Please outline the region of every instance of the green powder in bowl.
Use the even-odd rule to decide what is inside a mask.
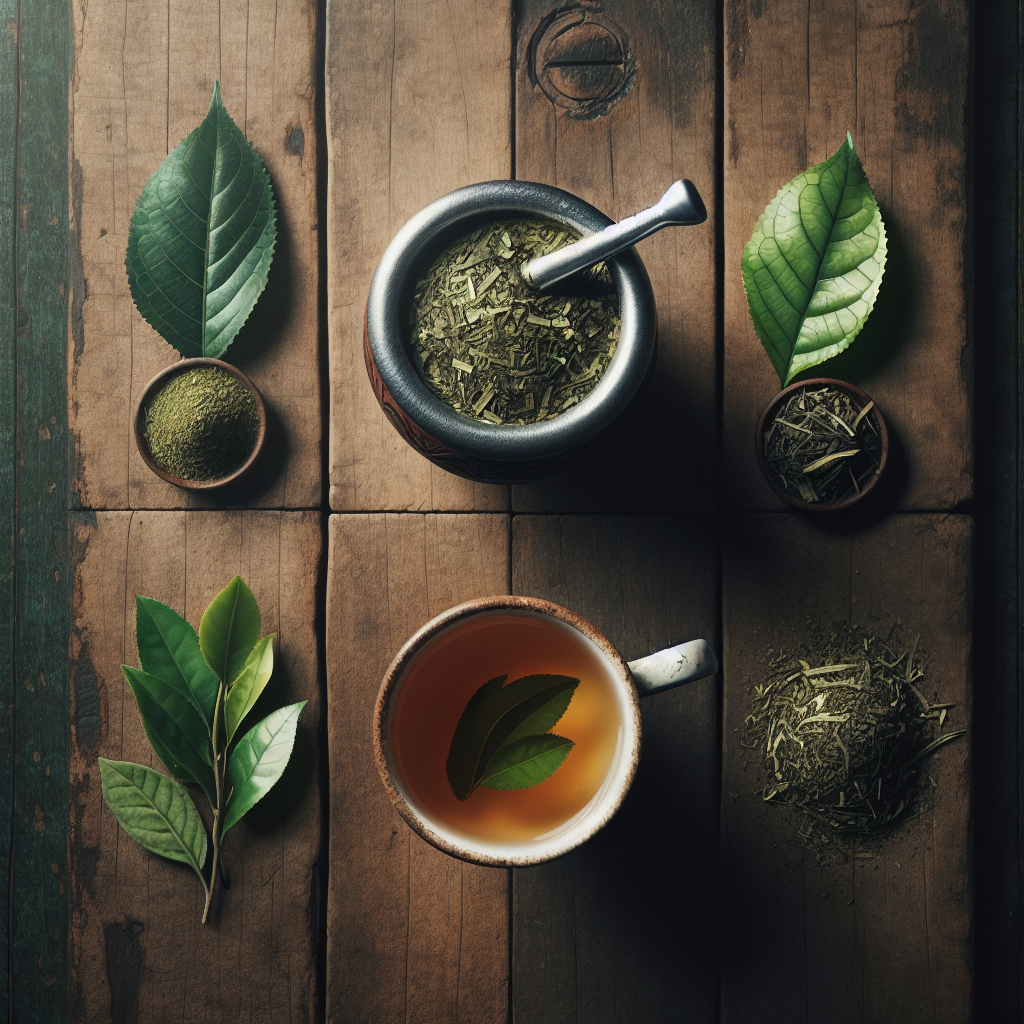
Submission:
[[[143,436],[152,459],[165,471],[184,480],[209,481],[227,477],[241,467],[253,452],[259,435],[260,419],[256,398],[246,386],[230,374],[216,367],[202,367],[176,375],[153,396],[145,411]]]

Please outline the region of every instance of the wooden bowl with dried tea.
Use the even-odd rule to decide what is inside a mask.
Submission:
[[[411,219],[388,246],[371,283],[366,312],[364,356],[375,395],[390,421],[415,449],[447,470],[478,481],[511,482],[532,479],[564,463],[569,453],[608,427],[629,406],[649,371],[655,346],[655,306],[649,279],[636,251],[630,248],[542,293],[524,283],[519,270],[525,262],[608,227],[610,219],[579,198],[552,186],[520,181],[496,181],[469,186],[441,198]]]
[[[266,435],[266,413],[260,392],[244,373],[222,360],[201,357],[179,361],[164,369],[149,382],[137,407],[134,422],[135,442],[144,461],[160,478],[188,490],[211,490],[235,481],[256,462]]]
[[[835,511],[845,509],[862,499],[876,486],[888,458],[888,433],[884,418],[872,399],[856,386],[833,378],[817,378],[788,386],[776,396],[762,414],[756,431],[756,453],[761,471],[775,494],[794,507],[810,511]]]

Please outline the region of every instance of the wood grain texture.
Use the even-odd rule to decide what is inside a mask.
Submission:
[[[616,818],[584,846],[552,863],[513,871],[513,996],[516,1023],[716,1021],[717,986],[718,871],[717,806],[719,684],[715,676],[652,698],[642,704],[642,760],[633,787]],[[551,599],[583,615],[603,631],[627,659],[634,659],[686,640],[705,637],[718,649],[716,528],[706,517],[516,517],[513,522],[513,592]]]
[[[320,417],[318,380],[316,146],[314,111],[316,4],[310,0],[226,0],[220,5],[184,0],[134,0],[129,5],[75,3],[75,68],[72,89],[72,176],[77,280],[68,355],[69,400],[74,444],[73,493],[79,507],[112,509],[247,506],[303,508],[320,504]],[[278,211],[278,237],[267,289],[225,357],[252,377],[268,405],[267,451],[248,479],[213,498],[193,496],[155,477],[139,456],[132,433],[132,416],[147,382],[178,355],[139,315],[130,296],[124,264],[130,217],[144,184],[166,156],[206,116],[214,81],[219,79],[226,109],[264,160],[272,179]]]
[[[17,32],[4,31],[0,36],[0,252],[4,261],[0,281],[0,451],[14,452],[17,438],[16,363],[17,328],[15,254],[17,191],[17,133],[18,65]],[[3,707],[12,708],[15,699],[14,656],[16,590],[14,574],[6,573],[0,584],[0,699]],[[16,547],[16,466],[14,458],[0,460],[0,550],[6,553],[6,563],[11,564]],[[0,714],[0,792],[12,794],[14,786],[14,722],[10,714]],[[10,887],[0,885],[0,993],[9,993],[10,913]],[[14,814],[13,801],[8,801],[0,815],[0,849],[10,849]],[[18,0],[0,0],[0,27],[17,26]]]
[[[725,705],[722,792],[722,1018],[723,1024],[825,1022],[963,1024],[972,1019],[970,817],[970,734],[934,755],[926,770],[935,783],[933,812],[911,821],[872,858],[858,857],[844,864],[824,866],[798,844],[797,819],[785,808],[766,805],[761,798],[762,770],[755,753],[741,746],[750,686],[764,677],[759,652],[768,646],[790,648],[806,639],[806,621],[851,621],[874,631],[887,632],[894,616],[922,637],[928,700],[953,703],[946,728],[970,728],[971,607],[970,603],[971,519],[959,516],[852,517],[821,525],[797,515],[745,515],[726,519],[724,546]]]
[[[972,356],[967,333],[966,207],[968,26],[967,5],[959,0],[938,7],[905,0],[774,0],[770,3],[728,0],[725,5],[724,275],[725,319],[722,474],[726,503],[734,508],[781,508],[760,475],[752,442],[758,418],[780,385],[754,332],[740,276],[741,253],[767,203],[789,179],[838,150],[848,128],[881,209],[890,243],[885,275],[871,319],[849,351],[809,371],[805,376],[831,376],[857,383],[877,401],[889,424],[892,449],[887,477],[872,499],[877,508],[949,509],[972,496],[971,407]]]
[[[616,221],[654,204],[671,182],[684,177],[694,181],[709,211],[709,220],[700,226],[665,229],[637,246],[651,278],[658,310],[658,344],[655,368],[645,391],[608,436],[589,445],[569,471],[547,481],[512,489],[515,511],[668,511],[709,508],[715,505],[717,424],[715,332],[715,84],[718,54],[714,5],[694,0],[619,0],[584,6],[618,29],[625,68],[635,65],[635,78],[606,113],[558,105],[542,90],[537,78],[546,75],[573,95],[594,91],[587,74],[601,68],[585,61],[607,59],[608,32],[603,23],[581,33],[577,44],[547,43],[544,33],[555,5],[537,0],[518,0],[516,7],[516,178],[554,184],[585,199]]]
[[[426,844],[402,821],[388,799],[372,755],[371,713],[386,667],[408,637],[433,616],[469,598],[508,592],[508,527],[505,515],[353,515],[330,517],[327,608],[328,730],[330,749],[330,871],[327,916],[327,1019],[331,1024],[408,1022],[495,1024],[508,1019],[508,871],[464,864]]]
[[[333,510],[499,510],[507,507],[507,487],[475,484],[434,467],[402,439],[381,413],[368,382],[363,355],[363,315],[372,274],[389,241],[409,217],[440,196],[474,182],[511,177],[510,12],[508,4],[476,0],[398,0],[390,6],[328,2],[326,52],[326,100],[328,167],[328,316],[331,411],[330,440],[330,505]]]
[[[124,512],[74,513],[71,526],[77,561],[74,584],[72,774],[72,1017],[76,1022],[137,1021],[314,1021],[316,1008],[315,950],[317,913],[314,873],[319,850],[318,743],[319,686],[314,623],[320,540],[319,516],[309,512]],[[260,704],[265,710],[306,699],[292,758],[281,782],[229,833],[222,853],[231,888],[220,892],[208,925],[202,926],[203,892],[191,870],[153,855],[127,837],[103,802],[96,758],[102,756],[160,766],[145,737],[134,701],[118,666],[136,663],[134,594],[142,594],[169,604],[197,626],[208,601],[237,573],[251,586],[261,611],[263,633],[276,632],[275,673]]]
[[[0,258],[15,281],[13,312],[16,328],[13,392],[16,440],[3,454],[14,466],[14,540],[2,576],[14,582],[13,698],[5,713],[13,733],[3,755],[13,761],[14,787],[5,794],[13,828],[6,855],[11,937],[9,953],[10,986],[6,1008],[13,1020],[56,1022],[67,1018],[68,866],[67,862],[68,778],[67,643],[70,593],[66,543],[67,487],[67,423],[64,357],[67,333],[68,289],[67,87],[71,45],[67,6],[58,0],[29,4],[18,4],[16,20],[5,23],[4,31],[17,45],[16,223],[13,255]]]

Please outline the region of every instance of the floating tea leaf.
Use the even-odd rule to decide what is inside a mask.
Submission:
[[[542,293],[523,284],[518,269],[529,259],[575,241],[579,234],[551,221],[523,220],[492,223],[455,242],[432,264],[414,294],[411,328],[413,360],[432,392],[463,415],[497,424],[528,424],[562,413],[579,402],[596,387],[614,354],[620,330],[617,295],[607,268],[602,264],[565,282],[561,292]]]

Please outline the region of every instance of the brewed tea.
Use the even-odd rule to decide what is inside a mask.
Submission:
[[[494,842],[518,842],[541,838],[581,813],[598,793],[609,771],[621,732],[625,704],[617,688],[613,670],[595,645],[569,625],[548,616],[527,612],[484,613],[461,622],[429,644],[405,673],[392,712],[391,733],[394,763],[410,804],[423,816],[458,834]],[[466,704],[485,681],[507,673],[510,679],[537,673],[563,674],[581,679],[568,708],[556,729],[575,744],[560,768],[544,782],[524,790],[476,789],[467,801],[458,800],[449,784],[445,766],[454,732]]]

